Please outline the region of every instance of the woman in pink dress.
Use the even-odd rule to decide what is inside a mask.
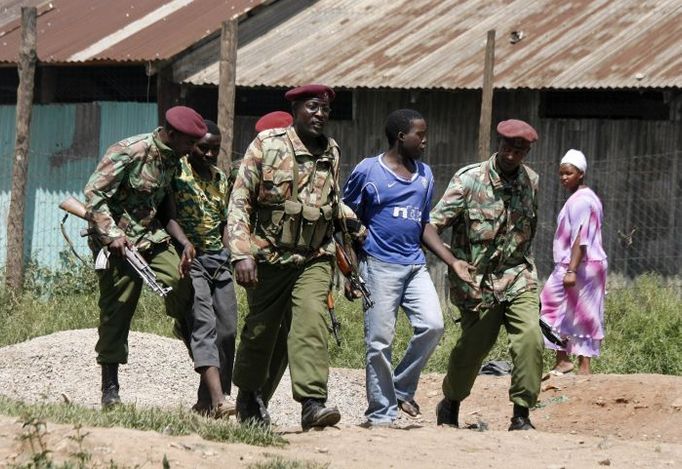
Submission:
[[[558,375],[572,371],[574,367],[570,356],[579,356],[578,373],[590,374],[590,358],[599,356],[601,342],[604,337],[604,303],[607,267],[607,257],[602,247],[601,227],[603,214],[602,202],[593,191],[584,184],[584,177],[587,167],[586,159],[582,152],[570,149],[560,162],[560,183],[571,194],[557,217],[557,227],[553,244],[553,256],[555,267],[541,292],[542,318],[559,335],[566,340],[564,347],[545,341],[545,347],[556,350],[556,362],[551,374]]]

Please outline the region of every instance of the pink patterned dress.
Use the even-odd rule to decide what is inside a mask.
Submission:
[[[543,319],[561,336],[568,340],[564,349],[545,340],[545,346],[551,349],[564,351],[572,355],[581,355],[587,357],[599,356],[601,342],[604,337],[604,303],[607,268],[607,257],[602,247],[601,229],[603,214],[602,202],[591,189],[586,187],[576,190],[568,199],[557,217],[557,227],[553,244],[553,256],[555,267],[540,295],[542,306],[541,314]],[[569,264],[571,255],[571,247],[580,233],[580,244],[585,247],[585,255],[576,271],[576,285],[568,290],[563,287],[563,279]]]

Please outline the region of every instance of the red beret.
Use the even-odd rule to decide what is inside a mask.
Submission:
[[[285,94],[285,99],[290,102],[314,98],[327,99],[330,103],[335,99],[335,93],[333,89],[325,85],[317,84],[308,84],[288,90]]]
[[[497,127],[497,133],[501,136],[513,141],[517,141],[518,145],[514,146],[525,146],[538,140],[538,135],[535,129],[527,123],[523,121],[514,119],[509,119],[499,123]]]
[[[290,126],[293,122],[293,118],[291,114],[283,111],[276,111],[267,114],[263,116],[256,122],[255,127],[256,132],[261,132],[265,130],[276,128],[282,128]]]
[[[166,110],[165,117],[168,124],[179,132],[195,138],[201,138],[205,136],[208,130],[207,126],[201,115],[191,108],[184,106],[176,106]]]

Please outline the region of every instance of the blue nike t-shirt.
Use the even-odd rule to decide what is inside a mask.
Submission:
[[[421,238],[424,224],[430,221],[431,200],[434,183],[432,172],[428,165],[420,161],[416,161],[416,171],[410,179],[405,179],[397,175],[384,164],[382,155],[364,159],[355,168],[344,186],[343,202],[353,210],[368,229],[369,233],[363,245],[363,250],[368,254],[385,262],[404,265],[425,264],[425,257],[421,247]]]

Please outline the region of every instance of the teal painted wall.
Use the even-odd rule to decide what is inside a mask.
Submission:
[[[97,102],[99,103],[38,105],[33,107],[25,217],[25,258],[34,260],[46,267],[56,268],[60,267],[60,253],[68,249],[58,227],[64,213],[58,207],[59,202],[71,195],[83,200],[82,190],[99,159],[108,146],[125,137],[153,130],[157,122],[157,103]],[[6,230],[11,188],[11,178],[15,133],[15,106],[0,106],[0,266],[5,264],[7,244]],[[78,251],[84,254],[88,253],[86,242],[80,238],[78,232],[85,224],[74,217],[69,217],[66,223],[67,232],[76,245]]]

